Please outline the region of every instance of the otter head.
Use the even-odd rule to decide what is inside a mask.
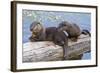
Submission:
[[[69,31],[69,28],[71,28],[71,24],[69,22],[65,21],[64,21],[60,23],[58,27],[60,29],[58,30],[65,31]]]
[[[64,21],[60,23],[58,27],[59,29],[59,30],[68,32],[70,38],[71,37],[78,37],[81,33],[80,27],[76,24],[74,23],[70,23],[66,21]]]
[[[57,30],[57,31],[54,35],[54,43],[61,46],[65,45],[68,39],[68,35],[63,31]]]
[[[43,27],[41,23],[36,21],[34,22],[30,25],[30,30],[32,33],[33,38],[34,37],[40,33],[43,29]]]

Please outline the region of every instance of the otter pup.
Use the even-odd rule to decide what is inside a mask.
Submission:
[[[58,29],[64,31],[64,30],[67,31],[67,32],[69,36],[68,37],[72,39],[70,40],[77,41],[78,37],[82,34],[86,34],[85,35],[89,34],[91,36],[90,32],[87,30],[81,30],[79,26],[78,25],[74,23],[70,23],[66,21],[64,21],[60,23],[58,27]]]
[[[30,26],[30,30],[32,33],[31,37],[29,37],[29,40],[32,42],[36,41],[40,41],[45,40],[45,29],[40,22],[36,21],[34,21]]]
[[[68,35],[66,31],[62,31],[55,27],[49,27],[47,28],[46,29],[46,40],[49,41],[53,41],[55,44],[63,47],[63,59],[64,61],[65,57],[67,57],[67,53],[68,43]]]

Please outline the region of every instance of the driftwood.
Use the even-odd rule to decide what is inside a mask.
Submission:
[[[42,41],[40,42],[28,42],[24,44],[23,45],[23,62],[32,62],[47,61],[56,61],[64,59],[63,58],[63,50],[61,46],[56,45],[52,42],[48,41]],[[73,42],[69,39],[68,45],[69,45],[67,49],[67,58],[66,59],[68,60],[73,59],[77,59],[79,56],[80,60],[81,58],[83,54],[83,53],[91,51],[90,50],[90,45],[91,41],[90,43],[90,37],[87,35],[81,35],[78,39],[78,41],[77,42]]]

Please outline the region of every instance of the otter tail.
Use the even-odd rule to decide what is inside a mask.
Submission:
[[[91,33],[87,30],[83,29],[85,30],[82,30],[82,34],[88,35],[87,34],[90,36],[91,36]]]

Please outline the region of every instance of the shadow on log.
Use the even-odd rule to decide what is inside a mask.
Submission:
[[[56,45],[53,43],[49,41],[43,41],[41,42],[28,42],[23,44],[23,62],[33,62],[48,61],[58,61],[63,59],[63,48],[60,46]],[[91,43],[90,38],[88,35],[81,35],[78,39],[78,41],[76,42],[72,42],[69,38],[68,42],[69,40],[68,45],[69,45],[67,51],[68,56],[66,60],[72,60],[81,59],[83,54],[86,52],[90,52],[91,47],[90,46]]]

